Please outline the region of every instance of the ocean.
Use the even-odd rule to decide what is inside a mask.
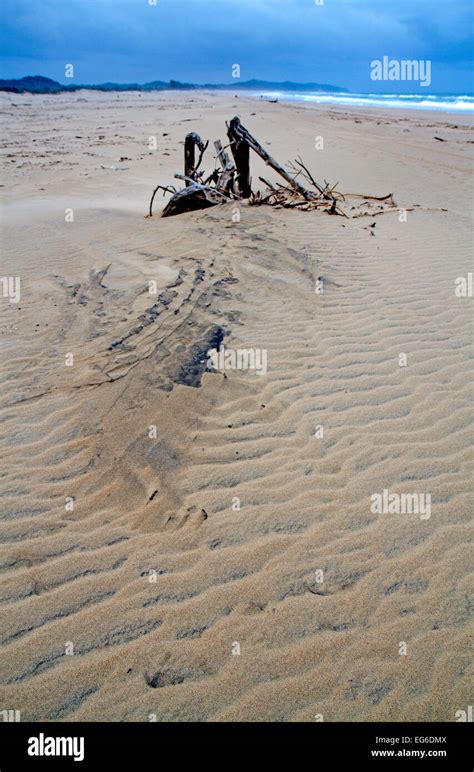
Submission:
[[[261,92],[257,95],[269,99],[278,99],[284,101],[297,101],[324,104],[330,104],[351,107],[379,107],[426,110],[434,110],[452,113],[469,113],[474,112],[474,96],[464,95],[409,94],[400,94],[318,93]]]

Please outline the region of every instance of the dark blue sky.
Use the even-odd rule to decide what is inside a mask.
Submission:
[[[451,91],[461,93],[472,92],[473,24],[473,0],[324,0],[324,5],[317,5],[315,0],[156,0],[156,6],[149,6],[149,0],[1,0],[1,77],[19,77],[29,74],[43,74],[65,83],[136,82],[176,79],[192,82],[232,82],[232,64],[240,64],[242,81],[252,78],[328,83],[362,91],[416,91],[413,83],[374,83],[370,78],[370,62],[385,56],[402,59],[432,60],[432,92]],[[67,63],[74,63],[75,75],[73,82],[63,77]]]

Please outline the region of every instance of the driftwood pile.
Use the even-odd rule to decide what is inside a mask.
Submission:
[[[200,167],[209,142],[204,143],[200,136],[193,132],[186,135],[184,151],[184,174],[176,173],[175,178],[184,181],[185,187],[179,191],[173,186],[158,185],[153,192],[149,207],[149,216],[152,216],[153,202],[158,191],[172,194],[162,213],[163,218],[199,209],[203,209],[234,200],[247,200],[251,206],[267,205],[305,210],[322,209],[328,213],[349,217],[340,205],[349,197],[382,202],[395,206],[391,193],[384,197],[366,196],[359,194],[342,194],[336,190],[337,184],[331,186],[326,181],[322,184],[318,183],[300,158],[289,164],[290,172],[272,158],[268,153],[241,123],[239,117],[234,117],[227,125],[228,146],[223,147],[220,139],[214,142],[216,167],[208,177]],[[250,166],[250,150],[254,151],[267,165],[283,178],[286,184],[272,184],[263,178],[258,178],[267,186],[264,192],[253,192],[251,187]],[[227,152],[227,148],[231,150],[233,161]],[[364,216],[365,212],[351,215]],[[196,149],[200,152],[196,161]],[[382,203],[378,209],[384,208]]]

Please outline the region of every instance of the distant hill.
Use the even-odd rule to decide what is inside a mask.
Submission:
[[[0,90],[18,93],[28,92],[31,93],[59,93],[65,90],[61,84],[49,78],[41,76],[28,76],[18,79],[0,80]]]
[[[0,79],[0,90],[15,93],[51,94],[76,91],[82,89],[104,91],[138,91],[193,90],[199,89],[216,90],[248,90],[298,92],[304,91],[335,92],[347,92],[347,89],[326,84],[309,83],[301,84],[288,81],[280,83],[261,80],[238,81],[228,84],[206,84],[202,85],[185,83],[173,80],[168,82],[160,81],[154,81],[143,84],[134,83],[130,84],[106,83],[95,85],[64,85],[47,77],[39,76],[27,76],[20,79]]]
[[[311,92],[344,92],[348,93],[348,89],[327,84],[309,83],[298,83],[289,81],[279,82],[272,82],[254,79],[248,81],[240,82],[236,81],[234,84],[224,85],[206,85],[202,88],[217,89],[240,89],[273,91],[296,92],[308,91]]]

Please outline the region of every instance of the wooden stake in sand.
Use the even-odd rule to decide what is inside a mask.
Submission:
[[[229,137],[233,139],[234,143],[233,147],[239,158],[241,174],[243,176],[247,175],[247,179],[242,181],[246,190],[249,185],[248,170],[248,147],[253,150],[275,171],[286,180],[288,184],[307,200],[312,200],[315,196],[312,192],[307,190],[280,165],[268,153],[241,123],[238,117],[234,117],[230,123],[229,128]],[[247,157],[245,158],[244,148],[246,148]],[[239,170],[239,166],[236,159],[236,164]]]
[[[221,165],[222,169],[222,173],[220,174],[216,184],[218,189],[225,194],[231,191],[234,185],[234,180],[235,168],[227,153],[225,151],[220,140],[216,140],[214,144],[217,154],[217,159]]]
[[[251,187],[249,157],[249,145],[245,138],[241,138],[241,131],[243,128],[238,117],[234,117],[230,122],[227,133],[230,143],[231,150],[233,155],[237,172],[236,184],[241,198],[248,199],[252,193]]]
[[[185,176],[194,179],[201,163],[205,151],[209,143],[204,143],[198,134],[191,132],[185,138],[185,157],[184,172]],[[197,165],[195,163],[195,149],[196,145],[200,151],[200,156]],[[187,187],[193,183],[187,181],[186,183]]]

